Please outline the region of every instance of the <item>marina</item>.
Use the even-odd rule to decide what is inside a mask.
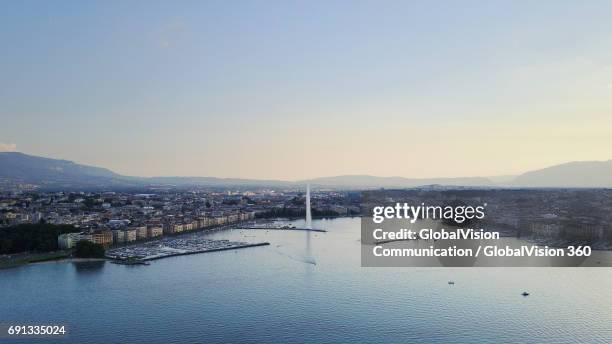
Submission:
[[[224,240],[214,240],[196,236],[175,238],[165,238],[161,240],[117,248],[107,251],[106,257],[118,262],[125,262],[124,265],[134,265],[134,261],[144,262],[169,257],[227,250],[269,245],[269,242],[252,243]]]

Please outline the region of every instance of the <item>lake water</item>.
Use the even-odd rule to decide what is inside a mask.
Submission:
[[[245,241],[269,241],[269,246],[168,258],[152,262],[150,266],[122,266],[103,262],[85,263],[47,263],[0,271],[0,324],[65,324],[71,334],[60,343],[353,343],[360,342],[377,343],[489,343],[512,342],[539,343],[612,343],[612,268],[360,268],[360,219],[343,218],[331,220],[314,220],[313,227],[328,229],[328,233],[251,230],[236,230],[216,232],[208,236]],[[47,339],[21,339],[22,343],[51,342]],[[527,298],[520,295],[525,289],[532,293]]]

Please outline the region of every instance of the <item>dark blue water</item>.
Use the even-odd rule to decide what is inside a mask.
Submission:
[[[269,241],[269,246],[170,258],[155,261],[149,266],[125,266],[106,263],[47,263],[0,271],[0,324],[66,324],[71,334],[62,343],[327,343],[476,343],[524,342],[529,343],[612,343],[612,268],[360,268],[359,218],[314,221],[314,226],[329,229],[328,233],[272,231],[222,231],[210,236],[247,241]],[[51,342],[47,339],[22,339],[22,343]],[[519,294],[528,289],[532,294],[525,298]],[[447,280],[455,280],[455,286],[448,286]]]

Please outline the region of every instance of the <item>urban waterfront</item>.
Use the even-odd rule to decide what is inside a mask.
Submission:
[[[269,246],[174,257],[154,261],[148,266],[117,265],[106,262],[48,262],[0,271],[0,324],[51,324],[66,325],[69,333],[65,343],[216,343],[239,342],[294,343],[337,343],[370,342],[399,343],[438,343],[457,342],[606,343],[612,341],[612,313],[612,268],[360,268],[360,218],[340,218],[331,220],[313,220],[313,227],[327,229],[327,233],[300,231],[235,229],[201,234],[204,238],[237,242],[270,242]],[[304,220],[286,222],[298,228],[304,226]],[[45,342],[40,339],[20,339],[22,343]],[[520,296],[522,290],[530,290],[530,297]]]

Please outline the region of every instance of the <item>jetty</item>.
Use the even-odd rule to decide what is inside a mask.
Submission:
[[[273,230],[294,231],[303,231],[322,232],[327,232],[327,230],[321,229],[306,228],[292,227],[254,227],[245,226],[241,227],[237,227],[234,229],[245,230]]]
[[[266,246],[271,244],[268,242],[262,242],[260,243],[256,243],[250,244],[244,243],[226,247],[213,248],[207,249],[197,250],[185,252],[175,252],[162,256],[156,256],[142,259],[146,261],[153,260],[175,256],[196,254],[221,251],[238,249],[261,246]]]

